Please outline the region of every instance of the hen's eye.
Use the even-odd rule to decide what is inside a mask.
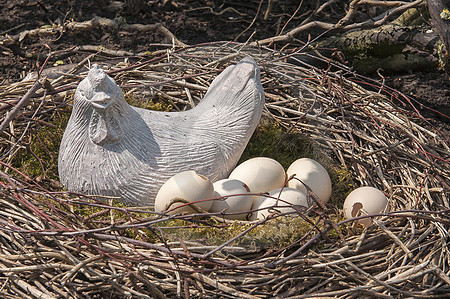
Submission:
[[[83,96],[84,99],[88,99],[88,98],[85,93],[84,91],[80,90],[79,91],[79,92],[82,98]]]

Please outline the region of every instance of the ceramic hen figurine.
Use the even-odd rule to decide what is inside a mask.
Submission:
[[[194,170],[214,181],[227,177],[236,164],[259,121],[264,103],[264,93],[260,80],[259,68],[251,57],[247,57],[236,64],[225,69],[212,83],[202,101],[193,109],[183,112],[158,112],[130,106],[126,101],[119,86],[97,65],[93,66],[85,79],[80,82],[75,93],[72,113],[62,139],[59,154],[59,173],[61,182],[71,191],[92,195],[110,196],[132,205],[152,205],[160,186],[174,174],[187,170]]]

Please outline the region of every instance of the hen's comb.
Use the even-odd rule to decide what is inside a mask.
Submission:
[[[101,67],[100,65],[94,64],[91,68],[89,72],[87,77],[91,86],[92,86],[94,90],[106,90],[106,89],[109,84],[108,79],[108,77]]]

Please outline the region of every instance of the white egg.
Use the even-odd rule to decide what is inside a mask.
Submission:
[[[260,209],[252,214],[251,220],[261,220],[268,217],[272,213],[276,211],[283,213],[295,211],[292,207],[288,207],[290,204],[295,205],[299,205],[308,208],[308,203],[306,194],[296,189],[287,187],[285,188],[279,188],[268,193],[270,197],[262,196],[257,199],[252,208],[253,210]]]
[[[213,200],[212,207],[208,210],[211,212],[219,212],[224,211],[224,218],[238,220],[244,220],[248,213],[237,214],[233,215],[228,215],[229,213],[242,212],[250,211],[253,203],[253,195],[247,195],[250,191],[246,184],[238,180],[232,179],[223,179],[214,183],[213,185],[215,193],[214,197],[224,197],[221,199],[217,199]]]
[[[155,211],[162,212],[182,205],[185,203],[176,203],[170,204],[176,197],[189,202],[193,202],[205,199],[209,199],[214,197],[214,190],[213,185],[209,179],[191,170],[192,171],[184,171],[177,174],[168,179],[161,187],[155,199]],[[212,204],[212,200],[204,201],[194,204],[198,207],[208,212]],[[184,207],[176,209],[169,214],[179,213],[186,211],[189,213],[195,213],[195,210],[186,205]]]
[[[284,186],[286,178],[286,174],[283,167],[280,163],[273,159],[265,157],[256,157],[243,162],[232,171],[229,177],[231,179],[236,179],[245,183],[250,189],[251,193],[257,193],[268,192],[277,188],[280,188]],[[253,198],[256,200],[257,196]]]
[[[321,164],[316,161],[312,159],[306,158],[302,158],[293,162],[289,167],[287,171],[287,177],[289,178],[295,174],[295,178],[291,179],[288,183],[289,187],[295,188],[307,194],[307,190],[303,183],[305,183],[318,197],[323,204],[327,203],[331,195],[332,190],[332,186],[330,177],[327,171]],[[298,181],[301,180],[302,182]]]
[[[388,209],[388,202],[386,197],[383,192],[373,187],[366,186],[364,187],[360,187],[352,191],[345,199],[343,208],[345,217],[348,219],[360,216],[366,214],[375,214],[383,212]],[[365,226],[369,226],[372,222],[371,218],[366,218],[358,220],[357,222]]]

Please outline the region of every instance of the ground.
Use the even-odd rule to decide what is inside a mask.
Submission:
[[[167,28],[181,41],[190,45],[206,42],[229,40],[244,42],[248,39],[256,40],[277,35],[286,22],[285,32],[296,25],[296,18],[288,21],[298,6],[298,1],[291,0],[278,2],[272,7],[271,16],[265,19],[266,1],[207,1],[201,0],[179,1],[158,0],[152,1],[142,1],[136,0],[118,1],[98,0],[94,1],[54,0],[0,0],[0,37],[16,35],[23,31],[73,20],[79,22],[89,20],[96,16],[113,19],[121,16],[127,23],[153,24],[160,23]],[[58,37],[34,39],[27,38],[22,41],[19,47],[8,47],[0,46],[0,84],[18,81],[43,61],[49,51],[67,50],[77,45],[101,45],[108,49],[138,52],[153,50],[152,44],[169,41],[160,33],[153,32],[145,34],[120,31],[109,31],[100,30],[79,34],[65,34]],[[430,69],[425,72],[408,72],[401,74],[385,74],[386,84],[418,100],[415,104],[424,116],[431,119],[434,124],[447,130],[450,124],[449,79],[445,73],[436,69]],[[83,52],[69,51],[65,55],[55,56],[66,64],[78,61],[87,55]],[[338,8],[322,15],[326,19],[342,16],[343,10]],[[313,1],[306,1],[301,8],[306,10],[314,7]],[[51,65],[57,62],[50,60]]]

